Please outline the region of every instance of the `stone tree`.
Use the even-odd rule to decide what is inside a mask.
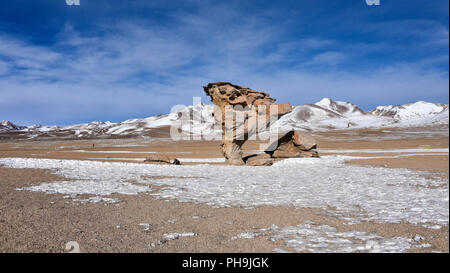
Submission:
[[[222,129],[224,134],[222,138],[221,150],[228,164],[237,165],[245,165],[242,156],[242,145],[250,138],[260,131],[265,129],[282,116],[292,111],[292,107],[289,103],[277,104],[273,104],[276,100],[267,93],[240,86],[227,82],[215,82],[203,87],[205,92],[210,97],[214,105],[214,115],[216,122],[222,125]]]

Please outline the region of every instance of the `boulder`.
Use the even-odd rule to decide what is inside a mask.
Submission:
[[[316,149],[317,147],[317,143],[315,139],[310,135],[304,132],[299,131],[295,131],[292,140],[293,138],[293,143],[297,146],[302,150],[304,151],[308,151],[312,149]]]
[[[237,165],[243,165],[245,164],[242,158],[242,146],[248,139],[256,134],[260,130],[266,129],[272,123],[277,120],[282,116],[292,111],[292,107],[289,103],[277,104],[272,104],[276,101],[268,93],[260,91],[256,91],[247,87],[240,86],[227,82],[210,83],[204,87],[204,91],[211,99],[214,105],[214,116],[217,122],[222,125],[223,134],[224,133],[221,144],[221,150],[228,164]]]
[[[317,148],[317,144],[313,137],[303,132],[295,131],[290,131],[272,143],[266,148],[265,152],[273,158],[281,158],[304,157],[320,157],[316,149]]]
[[[166,164],[179,165],[181,164],[179,160],[173,157],[170,157],[166,155],[160,154],[152,154],[148,156],[145,158],[144,163],[162,164]]]

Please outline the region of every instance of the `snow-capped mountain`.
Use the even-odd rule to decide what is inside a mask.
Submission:
[[[439,114],[443,111],[448,108],[448,105],[431,103],[422,101],[418,101],[418,102],[410,104],[393,106],[392,105],[386,106],[379,106],[374,110],[370,112],[378,116],[386,116],[391,117],[397,120],[405,120],[421,118],[427,118],[433,115]]]
[[[371,113],[367,113],[352,103],[339,101],[334,101],[328,98],[325,98],[314,104],[308,104],[294,107],[292,112],[284,116],[273,125],[284,131],[295,129],[319,131],[338,129],[346,129],[367,128],[382,127],[386,125],[395,123],[392,117],[377,116]]]
[[[426,124],[433,123],[445,123],[446,119],[448,124],[448,105],[431,103],[422,101],[418,101],[418,102],[410,104],[393,106],[392,105],[386,106],[378,106],[375,110],[371,111],[371,113],[378,116],[391,117],[395,120],[400,122],[404,125],[416,125],[422,123]],[[447,116],[447,119],[444,118]]]
[[[328,98],[325,98],[314,104],[303,105],[294,107],[293,111],[283,117],[274,125],[285,130],[289,130],[293,128],[308,130],[350,129],[371,128],[405,127],[418,126],[449,125],[448,105],[425,102],[421,101],[410,104],[394,106],[379,106],[374,110],[369,112],[365,112],[355,105],[348,102],[334,101]]]
[[[441,126],[449,124],[449,105],[430,103],[421,101],[410,104],[394,106],[378,106],[373,111],[365,112],[357,106],[349,102],[335,101],[325,98],[314,104],[301,105],[294,107],[292,112],[284,116],[272,125],[283,131],[295,129],[313,131],[339,130],[348,129],[405,127]],[[96,121],[89,123],[66,126],[48,126],[36,125],[27,127],[15,125],[7,121],[0,122],[0,133],[13,132],[28,138],[43,137],[75,137],[79,138],[88,137],[140,136],[159,136],[156,129],[167,128],[175,124],[181,124],[182,132],[190,132],[195,135],[204,134],[221,134],[220,126],[214,125],[213,106],[202,104],[183,108],[173,113],[139,119],[132,119],[117,123]]]
[[[209,130],[213,130],[214,125],[213,112],[213,105],[198,104],[198,105],[185,107],[173,113],[145,118],[143,119],[131,119],[123,122],[111,124],[109,126],[107,131],[106,129],[106,134],[116,135],[125,134],[133,134],[145,131],[147,129],[152,129],[171,126],[176,123],[180,124],[181,129],[185,132],[191,132],[195,134],[200,134]]]
[[[138,119],[131,119],[121,122],[114,123],[109,121],[105,122],[96,121],[89,123],[80,124],[65,126],[51,126],[35,125],[27,127],[8,128],[0,132],[14,132],[17,134],[26,134],[29,138],[46,137],[74,137],[81,138],[92,137],[137,136],[167,136],[168,130],[155,130],[170,127],[178,123],[183,132],[191,132],[199,135],[203,133],[212,134],[221,134],[220,130],[214,128],[213,105],[209,105],[199,104],[201,105],[189,106],[181,109],[173,113]]]
[[[322,100],[314,104],[315,105],[333,112],[338,113],[343,116],[352,116],[357,115],[364,114],[364,111],[352,103],[339,101],[334,101],[329,98],[323,98]]]
[[[4,120],[0,122],[0,132],[14,131],[21,130],[27,128],[24,126],[19,126],[9,121]]]

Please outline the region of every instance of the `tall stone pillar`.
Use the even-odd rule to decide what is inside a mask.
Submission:
[[[273,121],[278,119],[283,115],[292,111],[292,107],[289,103],[277,104],[272,104],[276,101],[268,93],[256,91],[247,87],[238,86],[228,82],[215,82],[203,87],[205,92],[210,97],[214,105],[214,114],[216,121],[222,125],[223,135],[221,146],[221,150],[228,164],[235,165],[245,165],[242,156],[242,145],[250,138],[263,129],[267,129]]]

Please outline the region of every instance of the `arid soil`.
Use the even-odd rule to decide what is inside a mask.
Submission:
[[[79,242],[81,252],[271,252],[278,248],[294,252],[281,241],[269,241],[266,233],[255,239],[230,239],[241,232],[254,232],[275,224],[281,227],[298,225],[307,220],[336,227],[340,231],[352,230],[363,231],[389,238],[398,236],[412,238],[418,234],[425,238],[424,243],[431,244],[431,248],[412,250],[416,252],[449,251],[449,235],[448,226],[438,230],[421,227],[407,223],[393,224],[364,223],[350,226],[318,209],[264,206],[252,209],[238,208],[215,208],[205,205],[182,203],[172,200],[157,200],[146,194],[134,196],[120,196],[121,203],[115,204],[82,204],[66,199],[60,194],[48,194],[17,190],[17,188],[63,179],[47,170],[27,169],[8,169],[0,166],[0,252],[66,252],[65,244],[70,241]],[[12,141],[0,142],[0,157],[25,157],[138,162],[129,158],[145,158],[145,152],[160,152],[182,158],[220,158],[219,142],[194,141],[172,142],[167,139],[146,140],[138,139],[110,140]],[[449,137],[420,137],[404,139],[359,140],[356,133],[345,137],[335,137],[331,134],[318,135],[319,149],[334,151],[320,154],[341,154],[334,150],[388,149],[449,148]],[[448,178],[448,155],[419,155],[391,158],[392,154],[376,152],[376,156],[386,156],[386,158],[352,160],[349,164],[375,165],[392,168],[408,168],[425,171]],[[167,241],[162,240],[163,235],[171,232],[194,232],[196,236]],[[244,147],[245,154],[251,154],[261,149],[258,142],[250,141]],[[374,155],[369,153],[352,153],[356,156]],[[161,245],[150,246],[162,239]],[[128,151],[114,153],[110,151]]]

